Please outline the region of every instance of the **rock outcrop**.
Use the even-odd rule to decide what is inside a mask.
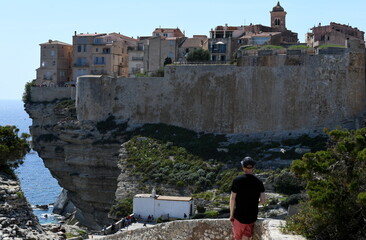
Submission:
[[[104,225],[109,224],[108,213],[110,208],[114,201],[117,184],[117,178],[120,172],[117,166],[118,154],[120,146],[120,140],[112,136],[110,131],[98,130],[96,123],[86,121],[80,122],[76,121],[74,102],[70,100],[60,101],[26,104],[26,110],[33,121],[31,129],[33,147],[38,153],[51,173],[58,181],[60,185],[68,191],[67,196],[76,207],[76,216],[80,223],[92,229],[101,229]],[[66,101],[71,101],[68,106],[64,107]]]
[[[39,223],[37,217],[33,213],[31,207],[24,196],[18,181],[0,172],[0,240],[18,240],[22,239],[43,240],[57,240],[66,239],[63,232],[57,233],[61,229],[56,229],[55,233],[44,230]]]

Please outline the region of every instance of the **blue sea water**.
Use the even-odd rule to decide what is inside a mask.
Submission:
[[[61,189],[56,180],[52,176],[49,171],[44,165],[43,161],[35,151],[31,150],[31,152],[26,155],[24,162],[16,171],[18,177],[23,191],[26,197],[32,206],[37,205],[46,205],[54,202],[60,193]],[[20,100],[0,100],[0,125],[13,125],[20,129],[19,133],[29,133],[29,127],[32,123],[32,121],[24,110],[23,102]],[[35,214],[39,219],[41,224],[49,223],[58,221],[52,216],[52,207],[48,211],[34,209]],[[45,214],[47,214],[48,218],[44,218]]]

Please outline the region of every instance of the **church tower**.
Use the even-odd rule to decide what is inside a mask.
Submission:
[[[280,5],[279,1],[275,7],[274,6],[270,13],[271,15],[271,27],[276,31],[277,31],[281,32],[286,30],[286,14],[287,14],[284,10],[284,8]]]

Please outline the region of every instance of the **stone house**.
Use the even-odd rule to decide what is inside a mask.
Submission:
[[[141,37],[139,38],[143,45],[143,49],[144,53],[143,58],[143,68],[146,73],[150,74],[160,69],[164,66],[164,62],[167,57],[171,58],[173,62],[178,61],[178,52],[179,46],[183,43],[186,38],[179,28],[174,29],[168,28],[156,28],[153,32],[151,37]]]
[[[187,57],[189,53],[190,52],[197,49],[201,49],[208,50],[208,37],[205,35],[193,35],[193,37],[191,38],[186,38],[183,43],[179,46],[179,49],[178,62],[185,62]]]
[[[117,33],[104,34],[106,33],[98,34],[99,33],[91,34],[75,34],[73,37],[73,63],[72,67],[73,71],[73,81],[76,81],[77,77],[84,75],[105,75],[128,77],[128,48],[137,46],[137,40]]]
[[[346,40],[350,40],[357,39],[364,41],[364,32],[358,29],[359,28],[354,28],[348,25],[339,24],[332,21],[329,25],[323,26],[320,25],[316,27],[311,28],[312,32],[306,34],[306,42],[308,46],[316,48],[322,45],[340,45],[344,46],[346,41]]]
[[[153,189],[151,194],[138,194],[134,196],[133,201],[133,212],[136,217],[140,217],[144,219],[148,219],[148,216],[153,216],[155,219],[159,217],[184,219],[185,218],[189,219],[194,212],[194,202],[192,197],[165,196],[156,195],[155,189]]]
[[[35,84],[39,86],[63,86],[66,82],[70,81],[71,73],[71,68],[70,64],[72,55],[72,45],[58,41],[54,40],[49,40],[48,42],[40,44],[40,67],[36,71],[36,75]]]

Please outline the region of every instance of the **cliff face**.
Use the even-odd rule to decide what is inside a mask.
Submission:
[[[74,102],[70,101],[66,107],[61,104],[66,102],[55,101],[55,102],[26,104],[26,110],[33,120],[33,124],[31,128],[33,147],[44,161],[45,165],[63,188],[68,189],[68,196],[75,205],[78,210],[76,215],[78,219],[82,224],[95,229],[100,229],[105,224],[109,223],[107,216],[109,210],[115,198],[115,194],[117,185],[117,178],[120,172],[117,166],[118,153],[120,146],[120,142],[123,136],[118,136],[119,140],[115,137],[111,136],[110,132],[98,130],[95,123],[86,121],[82,122],[75,121]]]

